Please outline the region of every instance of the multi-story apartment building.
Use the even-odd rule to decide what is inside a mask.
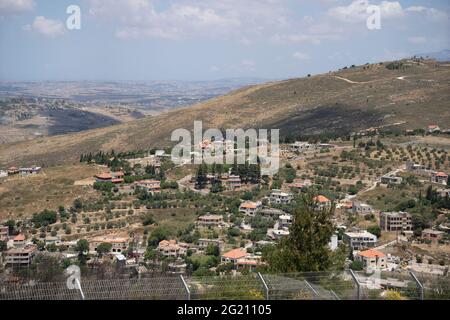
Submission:
[[[381,229],[388,232],[399,231],[412,231],[412,218],[410,214],[406,212],[382,212],[380,215],[380,225]]]
[[[347,243],[354,250],[363,250],[369,248],[375,247],[376,243],[377,243],[377,236],[374,235],[366,231],[362,231],[364,232],[350,232],[344,233],[343,237],[343,241]]]

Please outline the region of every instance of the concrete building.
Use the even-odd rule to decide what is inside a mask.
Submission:
[[[149,193],[155,194],[156,193],[160,193],[161,191],[160,181],[151,179],[147,180],[143,180],[135,182],[135,187],[140,188],[147,191]]]
[[[293,197],[291,193],[287,193],[280,191],[282,190],[274,189],[271,193],[269,199],[270,203],[275,204],[288,204],[292,201]]]
[[[187,249],[182,246],[178,244],[176,240],[164,240],[159,243],[157,250],[164,256],[167,257],[177,258],[180,257],[185,256]]]
[[[24,177],[24,176],[35,175],[40,173],[42,169],[41,167],[31,167],[29,168],[19,168],[19,174]]]
[[[279,216],[279,227],[282,228],[287,229],[291,226],[293,222],[293,218],[292,215],[286,214],[284,215]]]
[[[392,232],[398,231],[402,232],[403,231],[412,231],[412,217],[409,213],[405,212],[382,212],[380,215],[380,226],[383,231]]]
[[[0,225],[0,240],[5,241],[8,239],[9,233],[9,227],[7,226]]]
[[[241,259],[247,256],[247,251],[241,248],[239,248],[227,252],[221,255],[221,262],[224,263],[233,263],[235,266],[239,258],[240,259]]]
[[[432,229],[424,229],[422,232],[422,239],[425,240],[429,240],[433,242],[434,243],[436,243],[440,240],[442,240],[445,234],[445,232]]]
[[[255,216],[256,212],[261,208],[262,208],[262,203],[260,202],[254,202],[248,201],[243,203],[242,203],[239,208],[239,212],[243,213],[250,216]]]
[[[364,232],[348,232],[344,233],[343,237],[343,241],[349,245],[353,250],[363,250],[369,248],[375,247],[375,246],[377,242],[377,236],[374,235],[366,231],[362,231]]]
[[[448,177],[448,176],[446,173],[442,172],[432,172],[430,178],[431,182],[440,184],[445,185],[447,185]]]
[[[355,256],[355,260],[357,261],[361,261],[363,265],[364,270],[367,271],[379,270],[386,269],[387,267],[387,262],[386,255],[383,253],[379,251],[372,249],[367,250],[358,252]]]
[[[5,258],[5,262],[7,266],[14,267],[20,267],[27,266],[31,265],[32,261],[34,258],[38,250],[36,245],[28,245],[21,248],[13,248],[6,251]]]
[[[314,200],[316,202],[317,206],[318,209],[331,208],[332,204],[332,201],[326,197],[322,195],[319,195],[315,197]]]
[[[108,243],[112,245],[111,250],[112,253],[120,253],[127,249],[128,248],[128,244],[130,239],[127,237],[120,237],[108,235],[106,236],[101,236],[93,238],[89,240],[89,248],[90,252],[97,252],[97,249],[99,245],[104,243]]]
[[[203,227],[219,227],[223,225],[224,224],[223,217],[222,215],[206,215],[198,217],[197,222],[198,226]]]
[[[393,175],[386,175],[381,177],[381,183],[384,184],[401,184],[403,180],[403,178],[402,177],[398,177]]]
[[[198,245],[201,250],[207,249],[206,248],[210,245],[218,246],[221,251],[223,247],[223,241],[222,241],[219,239],[199,239],[198,241]]]
[[[374,212],[373,208],[369,205],[365,203],[355,201],[352,203],[352,207],[351,211],[353,214],[364,215],[370,214]]]

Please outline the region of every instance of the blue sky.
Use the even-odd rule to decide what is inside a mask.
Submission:
[[[450,48],[450,5],[448,0],[409,0],[389,1],[365,0],[119,0],[0,0],[0,80],[207,80],[236,77],[254,77],[272,79],[289,78],[330,71],[347,65],[396,59],[418,53],[439,51]],[[67,30],[66,25],[66,7],[77,4],[81,9],[81,30]],[[381,30],[369,30],[366,25],[368,15],[366,11],[368,5],[378,5],[381,11]]]

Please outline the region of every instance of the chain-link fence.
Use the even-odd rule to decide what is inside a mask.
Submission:
[[[293,300],[349,300],[368,299],[372,300],[383,299],[387,300],[420,299],[450,299],[450,278],[446,276],[417,275],[407,272],[385,272],[370,274],[359,272],[346,271],[342,272],[314,272],[283,274],[266,274],[256,273],[220,276],[191,277],[179,276],[167,276],[143,277],[136,279],[80,280],[79,285],[70,290],[66,282],[41,282],[29,281],[20,284],[0,283],[0,300],[151,300]]]

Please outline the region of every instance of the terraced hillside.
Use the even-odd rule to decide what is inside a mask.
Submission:
[[[148,117],[124,124],[67,135],[39,139],[18,143],[0,145],[0,166],[33,164],[42,165],[76,162],[82,153],[113,149],[124,151],[171,145],[170,138],[171,132],[178,128],[192,129],[194,120],[202,120],[205,128],[209,127],[220,128],[280,128],[282,135],[328,132],[349,132],[370,127],[389,126],[400,128],[420,128],[434,122],[445,128],[450,122],[450,63],[438,63],[434,61],[416,61],[404,60],[391,65],[395,68],[386,68],[390,63],[384,63],[361,66],[315,76],[269,83],[245,88],[191,107],[174,111],[153,117]]]

